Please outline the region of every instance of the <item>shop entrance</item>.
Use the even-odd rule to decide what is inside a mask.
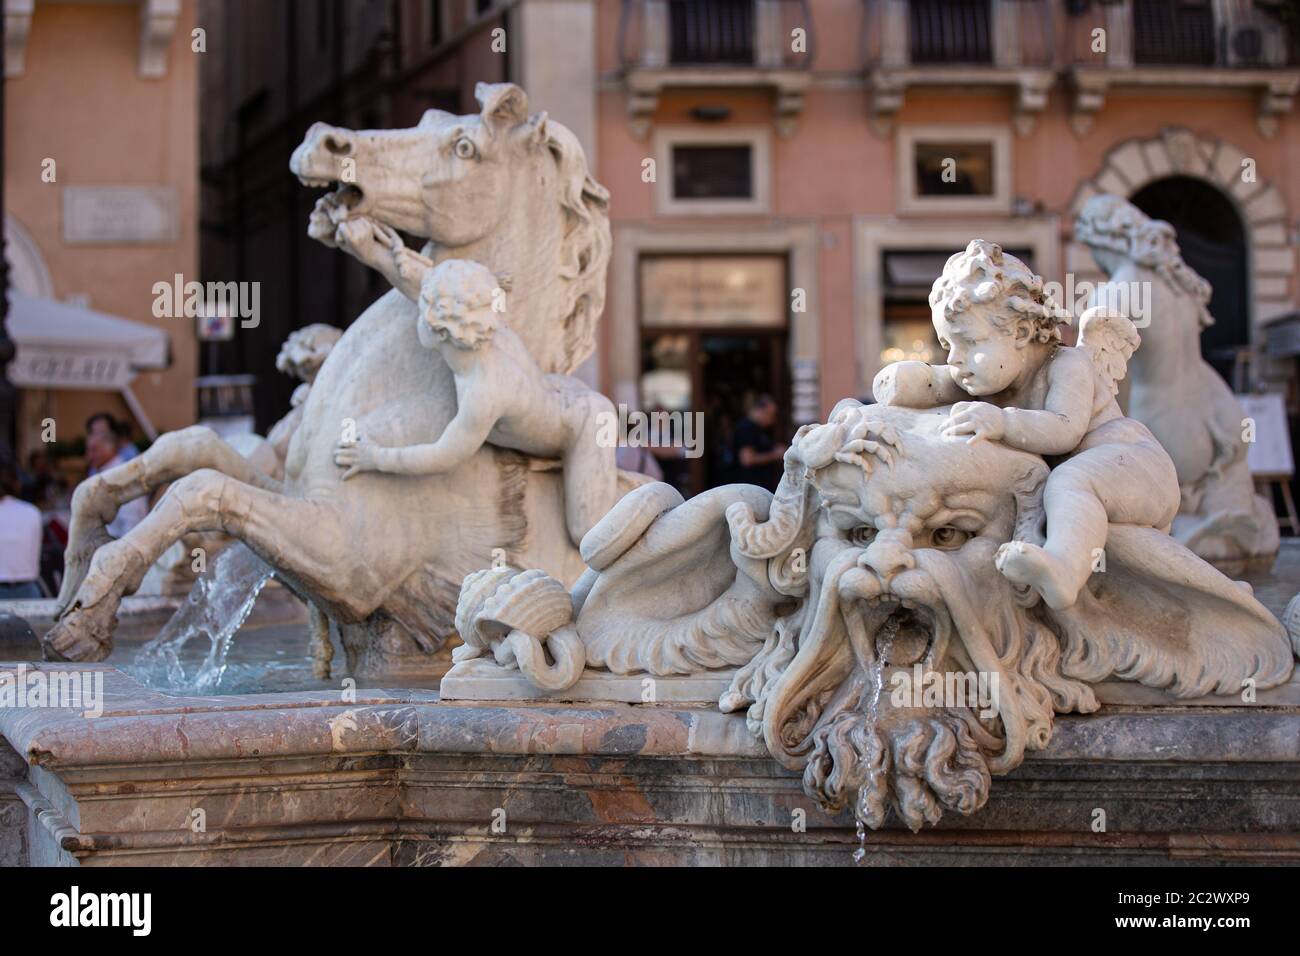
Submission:
[[[699,457],[687,457],[682,448],[651,448],[667,480],[687,496],[736,480],[735,428],[758,395],[772,395],[779,407],[778,423],[770,429],[776,442],[789,440],[788,290],[786,257],[769,255],[719,256],[648,256],[640,260],[641,337],[640,399],[642,412],[673,411],[694,415],[703,431]]]

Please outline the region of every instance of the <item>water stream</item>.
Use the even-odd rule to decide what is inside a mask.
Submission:
[[[200,694],[216,693],[226,671],[228,655],[233,638],[252,610],[262,589],[273,574],[273,569],[242,543],[234,542],[216,557],[207,573],[200,575],[185,601],[156,637],[139,649],[131,670],[132,676],[149,687]],[[183,651],[188,642],[201,635],[210,643],[206,655],[187,673]]]

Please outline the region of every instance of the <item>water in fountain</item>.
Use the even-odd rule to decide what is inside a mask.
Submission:
[[[136,679],[149,686],[196,693],[212,693],[217,690],[226,671],[228,652],[234,636],[251,611],[262,589],[273,574],[273,569],[242,543],[236,542],[218,554],[207,574],[200,575],[186,600],[156,637],[140,649],[131,672]],[[207,638],[210,646],[206,655],[192,674],[187,674],[181,653],[188,642],[199,634]]]
[[[880,699],[883,689],[884,670],[897,635],[897,620],[891,614],[875,638],[875,654],[871,664],[869,673],[870,679],[868,705],[869,726],[874,730],[878,724]],[[856,818],[856,834],[859,845],[853,854],[854,863],[861,865],[868,855],[867,830],[861,818]]]

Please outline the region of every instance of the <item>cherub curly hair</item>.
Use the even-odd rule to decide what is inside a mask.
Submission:
[[[996,310],[991,317],[1000,329],[1006,329],[1021,316],[1029,319],[1034,327],[1037,341],[1048,343],[1061,341],[1059,326],[1070,321],[1069,313],[1044,292],[1042,279],[1017,258],[1005,253],[997,243],[975,238],[963,251],[950,257],[930,293],[929,302],[932,309],[942,308],[944,316],[950,318],[978,304],[1003,301],[1014,311]]]
[[[500,325],[501,319],[491,307],[498,288],[507,288],[507,283],[501,280],[482,264],[467,260],[450,259],[437,264],[423,279],[420,292],[421,320],[436,329],[446,329],[452,339],[459,347],[473,349],[490,339]]]

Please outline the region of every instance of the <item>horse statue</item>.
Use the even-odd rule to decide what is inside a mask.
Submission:
[[[239,540],[272,567],[286,585],[339,627],[352,674],[391,673],[427,667],[429,657],[453,631],[457,596],[465,574],[498,563],[543,568],[562,581],[574,582],[585,567],[566,527],[564,486],[558,463],[485,443],[449,473],[414,476],[367,472],[343,482],[335,447],[351,434],[385,447],[435,441],[455,416],[459,397],[448,364],[420,343],[416,303],[403,291],[392,253],[377,238],[402,233],[427,240],[421,253],[431,261],[471,260],[510,280],[512,302],[525,304],[502,317],[545,374],[568,374],[590,354],[603,305],[610,240],[607,191],[590,176],[581,146],[571,132],[542,113],[529,116],[526,93],[514,84],[478,85],[479,114],[460,116],[432,109],[411,129],[357,131],[316,123],[291,158],[290,168],[306,186],[334,187],[315,204],[308,234],[380,270],[394,286],[348,327],[317,373],[286,452],[283,481],[264,473],[207,428],[193,427],[164,435],[140,457],[82,483],[75,492],[59,619],[42,644],[47,658],[98,661],[110,654],[118,605],[171,543],[190,532],[221,531]],[[117,541],[104,530],[122,503],[170,482],[171,488],[141,524]],[[620,473],[620,494],[634,482]]]
[[[1087,201],[1075,221],[1075,238],[1089,246],[1097,262],[1110,279],[1093,292],[1098,301],[1107,301],[1119,287],[1140,283],[1151,292],[1147,304],[1151,324],[1140,332],[1142,343],[1129,362],[1130,380],[1128,415],[1146,425],[1175,462],[1182,501],[1171,532],[1181,544],[1207,560],[1236,568],[1277,554],[1280,536],[1272,503],[1255,492],[1243,437],[1244,411],[1225,382],[1200,355],[1200,331],[1214,321],[1207,308],[1212,287],[1182,261],[1172,225],[1151,219],[1123,198],[1099,194]]]

